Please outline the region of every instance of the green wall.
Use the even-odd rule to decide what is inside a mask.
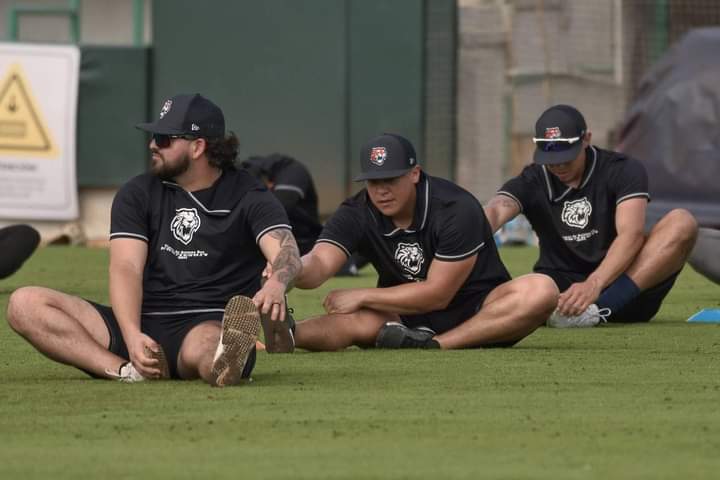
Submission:
[[[81,57],[77,120],[77,172],[79,185],[85,187],[114,187],[122,184],[131,177],[145,171],[149,159],[147,153],[147,139],[144,133],[134,128],[135,124],[146,120],[149,101],[149,50],[145,48],[82,46]]]
[[[441,6],[453,13],[456,9],[454,0],[208,0],[201,2],[186,0],[154,0],[151,105],[152,117],[156,115],[165,98],[181,92],[200,92],[217,102],[225,112],[228,126],[241,140],[241,157],[278,151],[295,157],[308,165],[320,190],[321,212],[330,213],[348,193],[357,188],[350,180],[357,171],[360,145],[369,138],[385,131],[403,134],[415,144],[421,164],[433,174],[451,176],[452,158],[446,158],[453,149],[453,144],[431,159],[424,158],[428,126],[426,111],[438,86],[427,87],[425,80],[427,51],[433,50],[435,59],[444,59],[454,67],[454,53],[428,49],[426,40],[429,21],[436,17],[427,12]],[[444,24],[432,24],[454,35],[454,15],[444,15]],[[446,134],[440,141],[451,144],[455,141]],[[453,91],[454,75],[445,80]]]

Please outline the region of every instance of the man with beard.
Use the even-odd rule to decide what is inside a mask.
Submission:
[[[110,307],[41,287],[24,287],[12,293],[8,308],[9,325],[49,358],[77,367],[93,376],[131,381],[165,378],[191,379],[200,378],[215,386],[233,385],[250,375],[255,359],[255,343],[262,319],[269,351],[289,351],[293,346],[287,328],[275,328],[285,321],[285,290],[301,267],[296,245],[284,209],[270,192],[247,172],[235,168],[238,141],[233,133],[225,134],[225,119],[220,107],[198,94],[173,96],[164,103],[157,121],[137,126],[153,134],[149,146],[152,156],[151,172],[133,178],[118,191],[112,206],[110,244]],[[260,275],[267,261],[272,265],[274,273],[260,288]]]
[[[343,203],[327,222],[313,250],[302,258],[303,270],[296,280],[298,288],[316,288],[336,273],[353,251],[357,251],[372,262],[379,275],[377,287],[333,290],[323,302],[327,314],[298,323],[295,332],[296,346],[311,350],[338,350],[353,345],[386,348],[429,348],[510,347],[543,324],[556,305],[558,291],[552,280],[545,275],[531,274],[512,280],[499,257],[488,222],[478,201],[468,192],[449,181],[425,174],[418,165],[414,149],[408,140],[398,135],[385,134],[369,141],[361,150],[361,174],[356,180],[366,182],[366,188]]]

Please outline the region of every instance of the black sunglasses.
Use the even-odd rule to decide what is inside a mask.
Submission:
[[[153,134],[152,137],[157,147],[163,149],[169,147],[173,139],[180,138],[188,140],[194,140],[200,137],[189,135],[175,135],[157,134]]]

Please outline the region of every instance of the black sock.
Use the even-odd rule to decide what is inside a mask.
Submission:
[[[623,273],[607,288],[601,294],[596,303],[599,308],[609,308],[612,314],[618,312],[629,303],[641,293],[640,289],[630,277]]]

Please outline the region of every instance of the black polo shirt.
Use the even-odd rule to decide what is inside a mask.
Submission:
[[[300,161],[288,156],[276,154],[263,157],[252,157],[244,162],[256,168],[273,183],[272,190],[286,209],[301,255],[309,252],[322,229],[319,219],[318,210],[318,198],[313,180],[307,168]]]
[[[423,174],[416,188],[417,200],[413,222],[408,229],[399,229],[373,205],[365,189],[343,202],[337,211],[328,219],[318,241],[330,243],[344,251],[347,256],[356,251],[372,262],[379,275],[377,287],[385,287],[425,280],[431,262],[436,259],[443,261],[458,261],[477,254],[477,260],[471,273],[449,305],[448,309],[460,304],[476,293],[486,294],[500,284],[511,278],[500,260],[489,224],[479,203],[471,194],[452,182]]]
[[[544,166],[533,164],[526,166],[520,175],[508,181],[497,193],[514,199],[519,205],[523,214],[527,217],[539,239],[540,257],[534,268],[536,272],[545,269],[588,274],[592,273],[604,259],[611,244],[617,235],[615,220],[616,206],[625,200],[639,197],[649,199],[647,174],[643,165],[637,160],[618,153],[591,146],[586,149],[587,162],[581,183],[577,189],[569,187],[561,182]]]
[[[286,213],[276,198],[257,180],[244,170],[228,170],[209,188],[190,193],[173,183],[160,180],[156,175],[146,174],[135,177],[120,189],[113,202],[111,217],[111,239],[132,238],[148,242],[148,252],[143,281],[143,303],[142,310],[144,314],[163,314],[222,310],[229,297],[240,294],[252,297],[260,287],[260,275],[267,262],[257,243],[265,233],[278,228],[290,228]]]

